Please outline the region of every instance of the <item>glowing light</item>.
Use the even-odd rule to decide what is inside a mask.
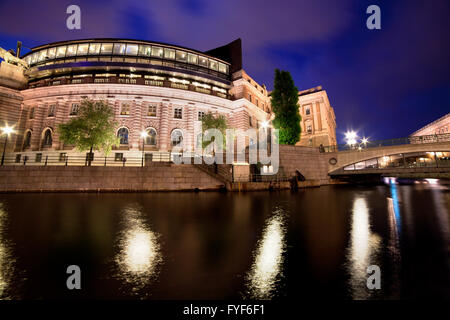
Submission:
[[[119,251],[115,260],[119,268],[118,276],[134,286],[134,291],[141,289],[153,278],[158,274],[158,270],[157,266],[161,263],[162,258],[157,234],[148,229],[140,217],[141,211],[135,208],[126,208],[123,214],[127,227],[119,237]]]
[[[146,138],[148,135],[149,134],[145,131],[142,131],[141,134],[141,138]]]
[[[374,259],[381,243],[381,238],[377,235],[371,232],[369,220],[369,211],[366,198],[361,197],[354,198],[352,213],[351,236],[351,242],[347,258],[349,262],[348,266],[350,275],[350,285],[354,299],[366,299],[370,294],[366,286],[366,279],[367,275],[366,270],[369,265],[378,263]]]
[[[248,275],[249,285],[250,296],[255,299],[269,299],[271,296],[276,285],[277,278],[280,274],[283,261],[283,253],[285,250],[285,232],[284,221],[280,211],[278,214],[269,219],[263,232],[263,236],[258,245],[255,255],[255,259],[251,269]]]
[[[261,123],[261,127],[264,128],[270,127],[269,126],[269,121],[265,121]]]
[[[357,133],[353,131],[348,131],[347,133],[346,131],[345,137],[347,144],[352,145],[356,144],[357,137]]]
[[[363,137],[361,141],[361,143],[365,145],[369,142],[368,138]]]
[[[8,135],[14,132],[14,131],[13,127],[11,127],[7,125],[4,125],[6,126],[2,128],[3,134],[7,134]]]

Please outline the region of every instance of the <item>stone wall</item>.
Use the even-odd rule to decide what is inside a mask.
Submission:
[[[13,166],[0,167],[0,192],[55,192],[66,191],[85,192],[89,191],[102,192],[153,191],[208,190],[218,190],[223,187],[223,183],[192,165],[181,165],[162,163],[155,163],[150,166],[142,167],[65,167],[49,166],[45,167]]]
[[[296,169],[308,180],[315,180],[318,185],[334,183],[328,176],[328,164],[326,154],[320,153],[318,148],[298,146],[294,146],[280,145],[279,153],[280,161],[280,169],[286,176],[295,176]]]

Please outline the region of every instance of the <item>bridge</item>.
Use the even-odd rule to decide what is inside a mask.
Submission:
[[[426,136],[401,138],[395,139],[375,141],[364,144],[348,145],[341,145],[325,147],[321,147],[320,151],[326,154],[328,162],[328,175],[334,178],[338,178],[373,175],[407,177],[450,178],[450,134],[441,134]]]

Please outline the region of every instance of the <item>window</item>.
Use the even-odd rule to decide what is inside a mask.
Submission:
[[[41,162],[42,158],[42,153],[37,153],[35,157],[35,162]]]
[[[73,103],[71,107],[70,115],[77,115],[78,113],[79,105],[75,103]]]
[[[77,54],[78,56],[87,55],[88,51],[89,44],[79,44],[78,46],[78,50]]]
[[[145,144],[148,145],[156,145],[156,138],[157,134],[155,129],[151,128],[147,130],[147,136],[145,140]]]
[[[165,48],[164,51],[164,58],[167,59],[175,59],[175,50],[173,49]]]
[[[63,152],[64,153],[60,153],[59,156],[59,162],[65,162],[67,157],[67,153]]]
[[[182,143],[183,139],[183,134],[181,130],[180,129],[176,129],[172,131],[171,136],[171,145],[174,146],[178,146]]]
[[[44,133],[43,141],[42,145],[44,146],[42,147],[48,147],[52,146],[52,133],[51,129],[47,129]]]
[[[199,111],[198,114],[198,121],[201,121],[205,115],[205,112],[203,111]]]
[[[150,56],[151,54],[151,47],[147,45],[140,45],[139,48],[139,55],[144,56]]]
[[[307,133],[310,134],[312,133],[312,127],[309,123],[307,126]]]
[[[101,54],[111,54],[113,50],[113,44],[111,43],[103,43],[101,46]]]
[[[30,147],[31,141],[31,131],[27,131],[26,136],[25,134],[24,148]]]
[[[75,56],[77,52],[77,45],[75,44],[73,45],[69,45],[67,48],[66,56]]]
[[[177,50],[176,53],[176,60],[186,62],[187,60],[187,56],[186,52]]]
[[[192,64],[197,64],[198,62],[198,56],[194,54],[188,53],[188,62]]]
[[[120,115],[129,115],[130,113],[130,109],[128,104],[127,103],[123,103],[121,106],[121,110]]]
[[[56,58],[61,58],[65,56],[66,50],[66,46],[60,46],[62,47],[58,47],[56,53]]]
[[[310,109],[308,106],[305,110],[305,114],[308,115],[310,115]]]
[[[174,118],[177,119],[182,119],[182,109],[180,108],[175,108],[174,111]]]
[[[213,60],[209,59],[209,68],[214,70],[218,70],[218,62]]]
[[[48,111],[48,117],[54,117],[55,115],[55,113],[56,105],[50,105]]]
[[[31,107],[30,112],[29,119],[34,119],[34,117],[35,107]]]
[[[55,47],[53,48],[48,49],[47,55],[48,59],[54,59],[56,54],[56,49]]]
[[[199,57],[199,65],[204,67],[208,67],[208,59],[207,59],[203,57]]]
[[[41,50],[39,53],[38,61],[40,62],[45,60],[47,57],[47,50]]]
[[[16,154],[15,161],[15,163],[20,163],[21,159],[21,154]]]
[[[252,102],[252,98],[251,94],[247,95],[249,96],[249,101]]]
[[[249,126],[252,127],[252,118],[253,117],[249,116]]]
[[[126,54],[129,55],[137,55],[138,53],[138,45],[136,44],[128,44],[126,50]]]
[[[218,67],[219,72],[223,73],[227,73],[227,65],[223,64],[224,63],[220,63],[219,62]]]
[[[125,53],[125,50],[126,46],[127,45],[123,44],[116,43],[115,45],[114,43],[113,53],[116,54],[121,55]]]
[[[157,47],[153,46],[152,45],[151,54],[153,57],[157,57],[162,58],[163,56],[163,49],[161,47]]]
[[[157,112],[156,108],[157,109],[156,105],[152,104],[148,106],[148,111],[147,116],[157,117],[156,116],[156,110]]]
[[[117,135],[120,141],[120,145],[121,144],[125,145],[128,144],[128,134],[129,136],[128,129],[126,128],[120,128],[118,131]]]
[[[259,105],[258,99],[254,99],[256,100],[256,106],[260,106]]]
[[[115,153],[114,161],[117,161],[122,162],[123,158],[123,153]]]
[[[98,54],[100,53],[101,45],[100,43],[91,43],[89,47],[89,55]]]

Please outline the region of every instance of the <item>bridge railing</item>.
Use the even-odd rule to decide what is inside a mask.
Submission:
[[[334,152],[341,151],[362,150],[370,148],[373,148],[389,146],[394,146],[412,144],[422,144],[442,142],[446,142],[450,141],[450,133],[443,134],[439,134],[419,136],[413,136],[400,138],[370,141],[366,143],[346,144],[341,144],[329,146],[320,146],[319,149],[320,152]]]

